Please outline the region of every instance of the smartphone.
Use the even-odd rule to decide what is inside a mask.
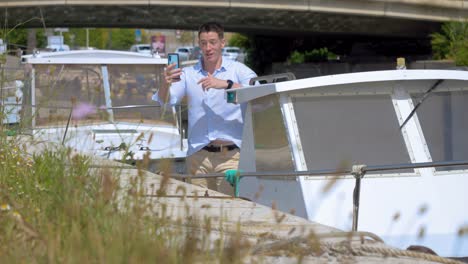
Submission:
[[[177,53],[169,53],[168,56],[168,65],[169,65],[176,63],[175,64],[174,70],[175,69],[180,67],[179,54]],[[180,78],[176,78],[173,80],[180,80]]]
[[[180,67],[179,62],[179,54],[177,53],[169,53],[168,56],[168,65],[175,63],[177,65],[173,68],[178,68]]]

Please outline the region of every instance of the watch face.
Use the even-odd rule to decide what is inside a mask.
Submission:
[[[228,89],[232,88],[233,84],[233,81],[229,80],[227,80],[228,85],[226,89]]]

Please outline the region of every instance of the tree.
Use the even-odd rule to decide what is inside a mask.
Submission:
[[[94,47],[101,49],[128,50],[135,41],[134,29],[125,29],[115,28],[111,29],[107,28],[95,28],[93,29],[88,29],[88,37],[89,46]],[[69,30],[70,31],[64,34],[65,43],[70,44],[77,46],[86,47],[86,29],[82,28],[74,28]],[[73,34],[74,38],[73,43],[71,41],[70,35]]]
[[[111,40],[112,45],[110,45],[110,49],[119,50],[128,50],[135,41],[135,38],[134,29],[117,28],[111,30],[112,33]]]
[[[245,59],[244,63],[250,67],[252,68],[256,68],[255,64],[257,63],[254,60],[256,59],[251,56],[256,53],[255,48],[255,45],[251,43],[255,41],[254,40],[245,35],[238,33],[233,33],[228,42],[228,46],[233,46],[241,48],[242,52],[244,52]]]
[[[442,25],[442,28],[440,34],[439,32],[431,34],[431,40],[433,55],[434,59],[449,59],[454,60],[456,65],[463,66],[468,65],[468,22],[459,22],[453,21],[451,22],[447,22]]]
[[[192,45],[194,42],[194,33],[191,31],[182,31],[180,37],[179,41],[185,45]]]
[[[238,33],[234,33],[236,34],[233,34],[229,41],[228,45],[231,46],[239,47],[244,49],[248,49],[250,46],[250,42],[247,36]]]
[[[7,43],[11,45],[16,46],[15,45],[20,48],[26,48],[28,44],[28,29],[24,28],[16,28],[14,29],[0,29],[0,38],[1,38]],[[43,29],[37,29],[35,30],[36,32],[37,48],[42,48],[46,46],[47,42]]]
[[[71,28],[68,32],[64,33],[64,42],[71,45],[72,48],[79,47],[86,47],[86,37],[87,33],[85,28]],[[98,29],[92,28],[94,29],[88,29],[88,45],[91,47],[95,47],[101,49],[105,48],[103,38],[103,29]],[[75,36],[74,37],[73,41],[71,41],[71,35]]]

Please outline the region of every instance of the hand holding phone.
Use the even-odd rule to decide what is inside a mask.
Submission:
[[[176,53],[169,53],[168,56],[168,65],[170,65],[175,64],[175,66],[171,69],[179,69],[180,67],[179,55]],[[173,81],[179,81],[180,79],[180,77],[176,77],[178,78],[173,78]]]

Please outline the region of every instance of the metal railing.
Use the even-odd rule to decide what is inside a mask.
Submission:
[[[385,165],[375,165],[371,166],[361,165],[355,165],[350,169],[339,170],[335,169],[313,170],[289,172],[248,172],[238,171],[238,177],[284,177],[296,177],[303,176],[316,177],[346,175],[353,175],[355,179],[355,184],[353,194],[353,217],[352,230],[357,232],[358,226],[359,210],[360,194],[361,180],[367,172],[373,172],[412,169],[436,167],[463,166],[468,166],[468,160],[461,160],[457,161],[442,161],[432,162],[412,163]],[[225,173],[210,173],[208,174],[197,175],[179,174],[170,174],[172,178],[183,180],[187,179],[208,178],[213,178],[224,177]],[[234,193],[238,193],[238,189],[236,189]],[[239,188],[238,186],[234,186],[235,188]]]
[[[25,107],[36,108],[59,109],[63,109],[70,110],[65,128],[64,134],[62,140],[62,144],[64,144],[68,130],[72,117],[74,106],[45,106],[41,105],[41,106],[31,104],[19,103],[6,103],[6,102],[1,105],[8,106],[12,106]],[[180,139],[180,147],[182,151],[183,149],[184,130],[182,123],[182,105],[177,105],[172,107],[171,108],[171,114],[174,119],[175,124],[179,131]],[[128,109],[151,108],[160,108],[165,106],[157,105],[127,105],[123,106],[103,107],[99,107],[99,110],[111,110]]]

